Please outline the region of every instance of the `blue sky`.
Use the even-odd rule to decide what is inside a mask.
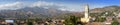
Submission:
[[[69,9],[73,10],[73,11],[79,11],[79,10],[81,11],[84,10],[83,6],[84,4],[89,4],[90,5],[90,7],[92,10],[93,8],[100,8],[105,6],[118,5],[119,6],[120,5],[119,3],[120,3],[120,0],[0,0],[0,7],[4,8],[4,4],[11,4],[16,2],[23,2],[25,5],[26,3],[31,3],[31,4],[36,2],[40,2],[41,1],[41,2],[44,1],[44,2],[48,2],[48,3],[55,3],[56,4],[57,3],[57,4],[61,4]],[[6,9],[8,9],[7,7]],[[1,5],[3,5],[1,6]],[[8,6],[8,5],[7,5]],[[3,7],[2,6],[3,6]],[[11,8],[11,7],[10,7]],[[1,8],[0,9],[1,9]]]

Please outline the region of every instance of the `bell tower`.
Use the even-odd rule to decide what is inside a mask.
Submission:
[[[85,5],[85,9],[84,16],[86,17],[81,18],[81,22],[85,23],[90,21],[88,20],[90,19],[89,16],[89,5],[87,4]]]
[[[85,18],[88,18],[89,16],[89,5],[87,5],[89,4],[85,5]]]

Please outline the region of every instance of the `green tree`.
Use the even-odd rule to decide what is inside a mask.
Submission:
[[[77,22],[78,18],[74,16],[70,16],[66,19],[65,20],[64,24],[65,22],[65,25],[77,25]]]
[[[98,17],[100,18],[96,18],[95,22],[104,22],[106,19],[102,17]]]
[[[115,19],[113,19],[113,21],[111,25],[119,25],[119,22]]]

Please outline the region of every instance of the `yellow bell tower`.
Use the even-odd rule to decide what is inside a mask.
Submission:
[[[87,5],[89,4],[85,5],[85,11],[84,16],[86,17],[81,18],[81,22],[85,23],[89,22],[89,18],[90,20],[89,15],[89,5]]]

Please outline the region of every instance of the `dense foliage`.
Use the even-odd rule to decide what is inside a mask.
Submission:
[[[78,18],[74,16],[69,16],[69,18],[66,18],[64,23],[66,24],[64,25],[77,25],[77,22]]]
[[[113,21],[111,25],[119,25],[119,22],[115,19],[113,19]]]

